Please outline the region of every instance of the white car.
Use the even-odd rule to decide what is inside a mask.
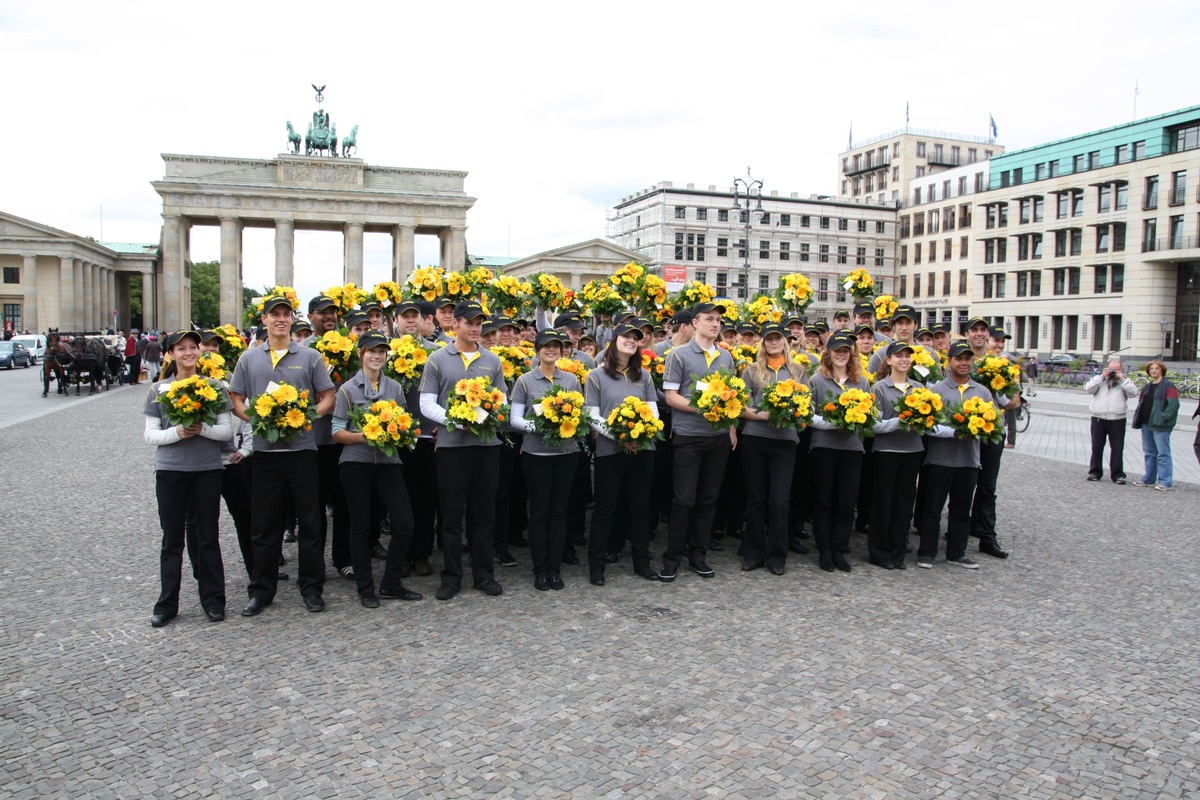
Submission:
[[[27,334],[12,337],[11,341],[21,344],[29,351],[32,357],[32,364],[36,365],[40,359],[43,359],[46,351],[46,337],[42,335],[31,335]]]

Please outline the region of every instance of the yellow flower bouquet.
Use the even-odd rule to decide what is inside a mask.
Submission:
[[[401,287],[396,283],[392,281],[384,281],[375,285],[370,294],[371,298],[380,303],[383,308],[390,308],[402,302],[403,298],[403,293]]]
[[[814,373],[820,361],[820,355],[811,351],[798,349],[793,351],[792,356],[793,362],[804,368],[807,374],[811,377]]]
[[[893,403],[893,408],[897,413],[901,430],[922,435],[935,426],[946,421],[943,400],[938,394],[924,387],[918,387]]]
[[[493,309],[511,318],[517,318],[527,303],[532,290],[530,283],[511,276],[499,275],[489,281],[484,293]]]
[[[409,296],[413,299],[422,299],[432,302],[442,295],[444,284],[442,277],[442,268],[434,266],[426,266],[414,270],[409,276],[406,285]]]
[[[880,295],[874,299],[874,311],[876,319],[890,319],[896,311],[899,305],[892,295]]]
[[[355,345],[356,337],[344,328],[340,330],[329,331],[313,342],[312,347],[322,354],[331,378],[335,383],[341,384],[356,374],[360,367],[358,353]]]
[[[710,285],[701,281],[690,280],[685,282],[682,288],[674,294],[670,296],[669,301],[672,306],[677,309],[689,308],[697,304],[712,302],[716,296],[716,290]]]
[[[663,440],[664,423],[655,417],[654,412],[650,405],[643,400],[634,396],[627,396],[624,400],[610,411],[605,421],[607,429],[612,438],[630,454],[650,449],[655,441]]]
[[[300,308],[300,302],[296,291],[293,287],[281,286],[274,286],[271,290],[256,301],[247,306],[245,310],[245,321],[248,326],[253,326],[261,324],[261,317],[266,299],[273,297],[286,297],[289,301],[294,312]]]
[[[365,443],[390,457],[395,457],[400,449],[414,449],[421,431],[413,416],[402,406],[390,400],[374,401],[369,407],[352,407],[349,411],[349,420],[363,434]]]
[[[227,323],[214,329],[221,335],[218,341],[219,351],[225,362],[226,368],[230,370],[234,369],[242,353],[247,349],[247,344],[236,327]]]
[[[781,276],[779,286],[776,291],[775,296],[780,305],[793,314],[799,314],[804,312],[813,300],[814,293],[809,280],[806,276],[800,273],[793,273]]]
[[[950,406],[947,410],[947,424],[954,429],[956,438],[961,439],[977,439],[981,442],[995,444],[1003,441],[1004,433],[996,424],[997,412],[992,402],[972,397],[961,403]]]
[[[913,345],[912,362],[907,374],[910,379],[929,385],[942,380],[943,374],[940,362],[935,353],[921,345]]]
[[[768,424],[777,428],[789,428],[799,431],[804,430],[812,419],[813,409],[811,390],[807,385],[789,378],[777,382],[765,388],[758,410],[765,411],[768,415]]]
[[[661,392],[665,367],[665,358],[656,354],[652,349],[642,349],[640,354],[641,358],[641,365],[643,370],[647,371],[654,382],[657,389]]]
[[[842,285],[845,291],[851,294],[854,298],[859,300],[869,298],[873,295],[875,282],[871,275],[863,268],[857,268],[849,273],[842,281]]]
[[[268,383],[267,391],[248,400],[246,409],[253,433],[273,444],[279,441],[288,441],[297,432],[310,430],[317,413],[307,390],[298,391],[295,387],[285,383],[280,384]]]
[[[715,429],[722,430],[735,427],[749,399],[744,381],[727,370],[717,370],[699,379],[695,383],[689,405],[698,410],[703,418]]]
[[[530,371],[531,367],[529,356],[521,348],[497,345],[489,349],[501,360],[503,374],[507,384],[511,387],[518,378]]]
[[[162,406],[164,415],[170,424],[188,427],[198,422],[211,425],[215,422],[217,414],[224,411],[229,407],[224,395],[213,381],[198,374],[171,383],[167,391],[159,393],[155,399]]]
[[[591,425],[584,413],[584,395],[578,391],[568,390],[553,383],[532,408],[528,418],[532,421],[535,433],[549,446],[559,446],[575,438],[584,438],[591,432]]]
[[[225,359],[217,352],[208,351],[201,354],[197,362],[196,368],[198,373],[218,381],[224,381],[229,373],[225,368]]]
[[[585,382],[587,377],[590,372],[583,363],[577,360],[569,358],[559,358],[555,364],[556,368],[575,376],[581,386]]]
[[[556,310],[564,307],[568,301],[566,288],[558,278],[548,273],[540,272],[530,277],[531,292],[535,305],[540,308]]]
[[[492,271],[484,267],[475,267],[464,272],[452,272],[445,274],[443,279],[445,295],[452,299],[458,300],[477,299],[483,294],[489,283],[495,277]]]
[[[731,300],[726,298],[718,298],[715,303],[723,307],[725,311],[722,318],[727,323],[737,323],[740,318],[739,306]]]
[[[368,295],[367,291],[352,283],[333,286],[325,290],[324,294],[334,301],[338,308],[339,315],[344,316],[367,299]]]
[[[830,392],[821,408],[821,417],[842,431],[855,434],[862,440],[873,435],[873,424],[880,416],[874,400],[874,396],[869,392],[855,388],[844,389],[836,398]]]
[[[621,311],[625,306],[625,302],[621,295],[610,282],[593,280],[583,286],[580,292],[580,297],[589,314],[600,315],[605,314],[610,315]]]
[[[863,377],[870,383],[874,381],[874,373],[870,372],[868,368],[870,363],[870,357],[860,352],[858,356],[860,360],[860,371]]]
[[[736,372],[739,376],[743,374],[746,368],[755,363],[757,356],[757,348],[750,345],[738,345],[728,349],[734,360]]]
[[[770,323],[778,323],[782,318],[782,312],[770,296],[760,295],[743,307],[744,315],[747,319],[760,326]]]
[[[459,380],[448,398],[449,404],[446,426],[449,430],[465,430],[484,441],[502,438],[502,423],[507,420],[510,410],[501,391],[493,386],[487,378],[480,377]]]
[[[988,355],[976,360],[970,377],[995,393],[1011,399],[1019,390],[1020,376],[1020,367],[1010,362],[1007,357]]]
[[[409,392],[419,384],[429,352],[420,340],[410,335],[389,340],[389,356],[383,367],[384,374],[398,382],[405,393]]]

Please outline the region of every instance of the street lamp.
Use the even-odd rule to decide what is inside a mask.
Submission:
[[[745,226],[743,278],[744,300],[749,301],[751,230],[752,232],[752,214],[762,214],[763,210],[761,199],[763,181],[759,179],[753,179],[748,165],[746,178],[735,177],[733,188],[734,199],[733,210],[745,213]],[[744,196],[745,208],[743,209],[741,201]],[[755,207],[752,212],[751,205],[753,200]]]
[[[1163,359],[1166,343],[1166,335],[1168,322],[1165,318],[1160,321],[1160,346],[1159,361]]]

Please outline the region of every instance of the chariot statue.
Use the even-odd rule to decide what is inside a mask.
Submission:
[[[304,142],[305,146],[305,154],[310,156],[316,153],[337,157],[336,124],[332,123],[331,117],[319,106],[313,113]],[[325,85],[318,86],[313,84],[318,104],[323,101],[323,92]]]

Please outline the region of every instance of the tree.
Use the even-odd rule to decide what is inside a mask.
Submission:
[[[129,282],[130,286],[130,320],[124,320],[120,323],[125,329],[135,328],[142,329],[142,291],[143,281],[140,273],[135,273],[130,276]]]
[[[268,285],[259,290],[255,290],[249,287],[243,286],[242,295],[243,293],[243,319],[235,323],[240,326],[244,324],[244,315],[246,311],[252,307],[256,298],[260,298],[270,294],[274,286]]]
[[[220,313],[220,264],[216,261],[192,263],[191,270],[191,321],[203,328],[211,328],[221,324]]]

